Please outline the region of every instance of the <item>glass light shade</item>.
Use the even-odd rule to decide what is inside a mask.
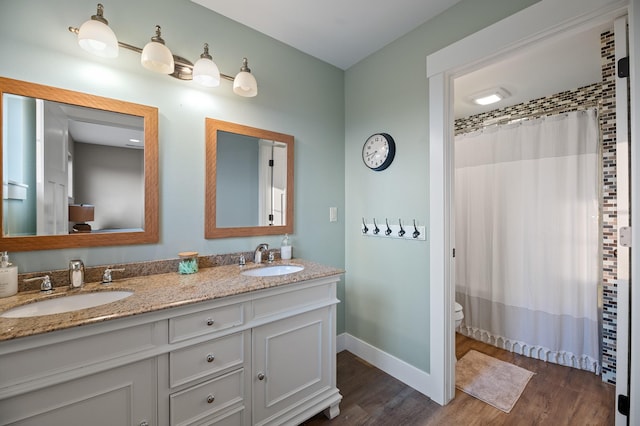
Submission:
[[[220,82],[220,74],[219,70],[217,66],[211,59],[205,58],[199,58],[195,63],[193,69],[193,80],[197,83],[203,86],[208,87],[215,87],[219,86]]]
[[[85,22],[80,28],[78,32],[78,42],[81,48],[95,55],[102,57],[114,58],[118,56],[119,47],[117,39],[114,33],[109,26],[99,21],[91,19]]]
[[[247,97],[255,97],[258,91],[257,82],[254,76],[250,72],[242,71],[235,76],[233,84],[233,89],[234,93],[240,96]]]
[[[165,45],[158,42],[151,41],[145,45],[141,54],[141,64],[146,68],[152,71],[167,74],[172,74],[175,66],[173,56],[170,50]]]

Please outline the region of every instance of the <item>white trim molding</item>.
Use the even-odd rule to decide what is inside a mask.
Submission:
[[[433,390],[430,385],[432,381],[429,374],[403,361],[398,358],[379,349],[347,333],[344,333],[338,336],[338,341],[342,340],[344,344],[343,350],[347,350],[365,361],[430,398],[433,393]],[[340,344],[336,345],[339,349]]]

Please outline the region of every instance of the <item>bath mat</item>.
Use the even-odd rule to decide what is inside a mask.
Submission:
[[[534,373],[518,366],[497,359],[471,349],[456,364],[456,387],[462,391],[508,414],[519,398]]]

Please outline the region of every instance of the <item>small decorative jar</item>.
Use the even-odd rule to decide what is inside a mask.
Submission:
[[[180,262],[178,266],[178,270],[179,274],[192,274],[198,272],[198,252],[182,252],[178,254],[180,258]]]

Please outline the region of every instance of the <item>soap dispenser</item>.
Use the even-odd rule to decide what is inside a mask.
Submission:
[[[7,297],[17,294],[18,286],[17,284],[18,268],[10,263],[8,253],[5,251],[0,254],[0,297]]]
[[[289,240],[288,234],[285,234],[285,235],[282,241],[281,248],[281,259],[284,260],[288,260],[292,258],[292,247]]]

